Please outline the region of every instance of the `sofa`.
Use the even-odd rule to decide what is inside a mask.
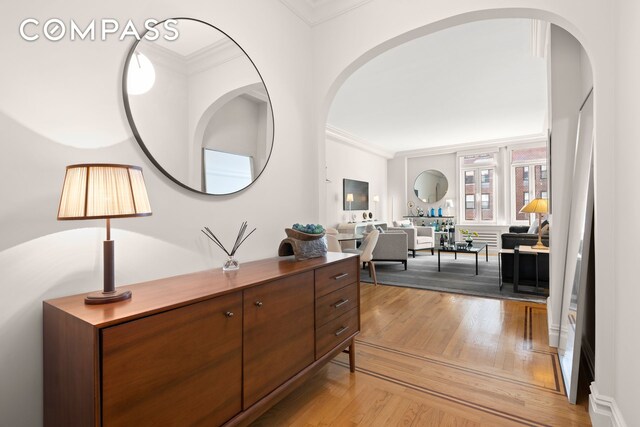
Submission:
[[[435,238],[435,232],[433,227],[427,226],[414,226],[410,227],[389,227],[387,231],[399,232],[403,232],[407,234],[408,238],[408,251],[411,251],[414,259],[416,251],[421,250],[430,249],[432,255],[434,254]]]
[[[511,226],[508,233],[501,234],[501,249],[513,249],[517,246],[532,246],[536,244],[538,240],[538,234],[529,232],[533,230],[528,226]],[[536,270],[536,259],[532,256],[521,256],[519,260],[519,282],[535,282]],[[514,253],[501,253],[501,273],[503,282],[513,283],[514,271]],[[548,254],[539,254],[538,259],[538,279],[544,287],[548,287],[549,277],[549,258]],[[542,224],[543,228],[542,241],[545,246],[549,246],[549,238],[548,227],[545,228],[546,221]]]
[[[404,270],[407,270],[408,248],[408,239],[407,234],[400,231],[391,230],[387,229],[380,232],[377,243],[373,251],[373,257],[372,261],[376,262],[380,261],[401,262],[404,266]],[[374,227],[371,225],[367,225],[364,235],[371,231]]]

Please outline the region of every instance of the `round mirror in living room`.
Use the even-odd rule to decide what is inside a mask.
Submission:
[[[240,46],[222,31],[205,22],[189,18],[178,18],[158,23],[131,48],[125,66],[123,78],[123,96],[127,117],[137,141],[155,166],[174,182],[185,188],[205,194],[222,195],[238,192],[252,184],[265,168],[272,150],[274,130],[273,115],[268,92],[260,74],[252,61]],[[146,37],[168,27],[175,29],[173,40],[162,37]]]
[[[445,175],[441,171],[431,169],[430,170],[426,170],[419,174],[414,183],[414,193],[419,200],[425,203],[435,203],[443,199],[448,190],[448,181]]]

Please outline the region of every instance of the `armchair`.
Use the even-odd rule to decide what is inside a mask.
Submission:
[[[407,270],[408,248],[408,239],[407,234],[389,230],[386,232],[379,234],[378,241],[373,251],[373,261],[400,261],[404,266],[404,270]]]
[[[404,233],[396,231],[387,230],[386,232],[380,232],[375,248],[373,250],[373,261],[395,261],[400,262],[404,265],[404,269],[407,270],[408,246],[407,235]],[[365,231],[365,236],[376,229],[372,224],[367,224]]]
[[[399,231],[406,233],[408,237],[408,251],[411,251],[414,259],[415,257],[415,252],[419,250],[430,249],[432,255],[434,254],[435,236],[434,228],[427,226],[416,226],[414,227],[389,227],[388,230],[396,232]]]

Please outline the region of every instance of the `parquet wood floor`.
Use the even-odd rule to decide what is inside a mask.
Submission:
[[[372,285],[362,283],[362,330],[357,340],[356,374],[349,374],[347,355],[341,355],[306,383],[256,421],[253,426],[582,426],[591,426],[585,400],[573,406],[566,399],[556,351],[547,345],[547,316],[545,306],[533,303],[472,297],[413,289]]]

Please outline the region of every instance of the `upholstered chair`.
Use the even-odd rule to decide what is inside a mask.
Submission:
[[[351,253],[355,253],[360,255],[360,261],[364,264],[368,264],[370,277],[374,280],[374,285],[377,285],[377,279],[375,269],[375,265],[373,261],[373,253],[375,248],[377,244],[380,233],[377,229],[368,233],[364,239],[359,249],[345,249],[344,252]]]
[[[414,259],[416,251],[430,249],[432,255],[434,255],[435,237],[435,232],[433,227],[427,226],[416,226],[412,227],[389,227],[387,231],[401,231],[407,234],[408,238],[408,251],[411,251]]]
[[[326,234],[325,236],[327,244],[328,252],[342,252],[342,249],[340,243],[337,238],[336,235],[332,234]]]

